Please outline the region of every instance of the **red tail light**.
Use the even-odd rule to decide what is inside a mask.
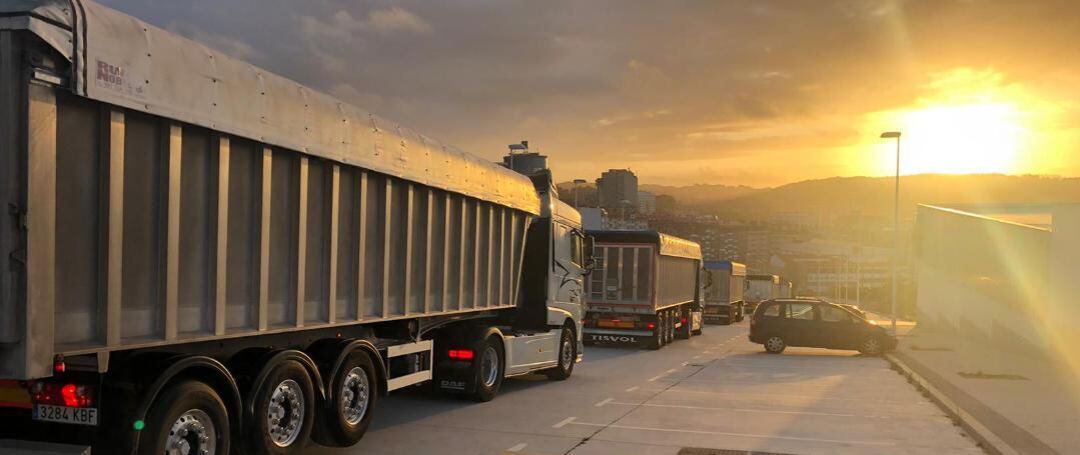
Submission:
[[[35,382],[31,388],[31,395],[33,403],[72,407],[91,407],[94,403],[93,387],[73,384],[64,384],[41,382]]]
[[[646,328],[650,330],[656,329],[655,328],[655,324],[651,322],[647,322],[649,323],[646,323]]]
[[[681,318],[681,322],[682,324],[686,324],[687,323],[687,319],[685,318]]]
[[[474,358],[474,354],[473,350],[469,349],[452,349],[448,351],[448,355],[451,359],[462,360],[471,360]]]

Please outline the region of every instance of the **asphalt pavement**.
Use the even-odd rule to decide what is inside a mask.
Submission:
[[[550,381],[539,375],[505,380],[500,396],[488,403],[475,403],[409,389],[379,401],[373,427],[358,445],[344,450],[312,446],[307,453],[323,455],[368,454],[562,454],[595,455],[652,454],[711,455],[752,452],[791,454],[983,453],[952,420],[891,368],[885,360],[848,351],[790,348],[781,355],[766,354],[759,345],[748,342],[746,323],[730,326],[708,326],[703,336],[678,341],[658,351],[631,348],[590,346],[569,381]]]

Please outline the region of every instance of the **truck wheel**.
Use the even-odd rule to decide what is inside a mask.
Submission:
[[[678,316],[673,310],[669,310],[667,314],[668,324],[668,333],[667,344],[669,344],[675,341],[677,328],[676,323]]]
[[[558,357],[558,366],[545,371],[545,375],[552,380],[564,380],[569,378],[572,374],[577,359],[576,344],[576,339],[572,330],[564,326],[561,330]]]
[[[326,431],[334,444],[341,447],[352,446],[361,439],[369,427],[378,395],[377,378],[371,358],[365,352],[355,351],[347,356],[339,371],[330,384],[330,399],[321,414],[322,430]]]
[[[486,402],[491,400],[497,395],[504,376],[504,350],[501,340],[493,336],[484,340],[473,364],[474,374],[474,391],[470,397],[477,401]]]
[[[786,344],[782,337],[777,335],[773,335],[767,339],[764,344],[765,348],[768,353],[777,354],[781,353],[786,349]]]
[[[252,449],[255,453],[277,455],[299,453],[306,444],[313,427],[314,401],[314,392],[312,382],[305,368],[296,361],[289,360],[280,363],[273,368],[254,396],[254,418],[250,424]]]
[[[227,411],[223,402],[215,390],[206,384],[198,381],[185,381],[171,387],[158,397],[146,417],[146,426],[142,433],[137,453],[141,455],[156,455],[166,453],[185,453],[215,455],[228,455],[230,450],[230,429]]]

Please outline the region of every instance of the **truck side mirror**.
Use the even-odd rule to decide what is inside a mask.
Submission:
[[[585,261],[583,275],[586,276],[590,275],[594,269],[597,262],[596,258],[594,256],[594,239],[592,236],[581,234],[584,238],[583,247],[583,257],[587,258]]]

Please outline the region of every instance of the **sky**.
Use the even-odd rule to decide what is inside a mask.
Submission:
[[[196,0],[181,2],[103,0],[105,4],[383,115],[484,158],[497,161],[511,144],[524,139],[549,158],[557,180],[594,179],[606,168],[631,168],[643,183],[682,185],[702,183],[762,187],[831,176],[890,175],[895,171],[894,144],[877,137],[885,130],[901,130],[901,173],[982,173],[1080,175],[1080,4],[1072,0],[921,0],[707,1],[591,0],[587,1],[433,0],[379,1],[309,0]]]

